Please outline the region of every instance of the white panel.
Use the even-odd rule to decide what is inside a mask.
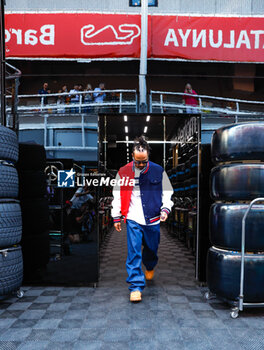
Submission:
[[[222,0],[220,1],[218,0],[216,4],[216,13],[225,14],[235,14],[246,15],[251,14],[251,1],[245,0],[231,0],[233,1],[227,0]]]
[[[262,0],[254,0],[254,1],[252,0],[252,14],[255,15],[264,15],[264,1]]]
[[[253,15],[264,15],[264,0],[195,0],[158,0],[158,7],[149,7],[149,13],[160,13],[187,14],[206,14]],[[43,1],[37,0],[6,0],[6,10],[21,11],[64,11],[90,11],[127,12],[133,12],[140,13],[140,7],[129,7],[129,0],[57,0],[47,0]]]
[[[180,12],[183,13],[190,13],[190,14],[194,13],[211,14],[215,13],[215,2],[211,0],[203,0],[196,2],[195,2],[192,0],[181,0],[181,5]]]

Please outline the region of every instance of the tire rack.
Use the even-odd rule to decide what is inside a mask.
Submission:
[[[236,319],[239,315],[239,311],[243,311],[244,307],[264,307],[264,303],[260,303],[244,302],[245,275],[245,252],[246,248],[245,244],[246,228],[246,219],[253,205],[258,202],[264,202],[264,198],[257,198],[250,202],[250,203],[242,219],[241,245],[241,259],[240,276],[240,280],[239,282],[240,286],[239,291],[239,295],[237,296],[237,300],[231,301],[233,300],[227,300],[224,298],[219,297],[233,306],[231,310],[230,313],[231,318]],[[209,291],[205,293],[205,299],[208,300],[216,298],[218,295]]]
[[[49,205],[49,210],[52,211],[60,210],[60,230],[54,230],[50,229],[50,238],[58,237],[59,235],[60,239],[57,243],[51,243],[50,241],[50,247],[59,248],[59,253],[55,256],[60,259],[63,255],[64,247],[64,220],[63,213],[64,203],[64,199],[63,188],[59,188],[56,183],[52,182],[53,180],[51,177],[53,174],[49,172],[48,179],[48,184],[52,189],[59,190],[59,203],[58,203],[54,205]],[[47,166],[51,165],[56,166],[57,164],[57,169],[61,170],[65,169],[63,163],[59,161],[55,161],[49,162],[47,160]],[[56,176],[58,174],[54,174]]]
[[[243,201],[247,207],[244,211],[242,218],[241,235],[241,243],[236,249],[228,242],[221,247],[212,241],[212,245],[215,245],[208,250],[207,279],[209,291],[204,294],[207,300],[218,297],[233,306],[229,315],[234,319],[238,317],[239,311],[243,311],[243,307],[264,307],[263,288],[261,285],[263,273],[263,267],[261,268],[256,263],[257,259],[264,267],[264,260],[263,249],[257,246],[254,240],[254,235],[248,235],[251,241],[250,243],[254,248],[247,248],[248,254],[245,254],[246,248],[246,220],[250,211],[255,203],[264,201],[263,194],[263,149],[264,145],[259,140],[257,133],[262,134],[263,128],[263,123],[255,125],[250,123],[245,123],[218,129],[213,135],[211,147],[212,151],[212,159],[217,166],[211,170],[211,196],[213,200],[223,203],[223,204],[231,201],[233,206],[241,206],[239,202]],[[224,168],[225,174],[220,179],[219,175]],[[214,250],[216,258],[211,258],[211,254]],[[248,302],[244,302],[244,297],[248,298]],[[211,216],[210,223],[214,219]],[[260,229],[259,235],[263,235]],[[224,230],[220,233],[226,234]],[[239,138],[236,137],[238,132]],[[239,250],[241,246],[241,253]],[[254,199],[255,196],[259,197]]]
[[[193,255],[196,255],[196,243],[197,213],[196,209],[197,199],[197,149],[194,145],[193,147],[183,146],[180,151],[180,159],[185,162],[178,165],[167,172],[175,193],[172,198],[174,203],[167,224],[169,232],[173,234],[186,245]]]
[[[251,202],[248,208],[243,217],[242,222],[242,227],[241,248],[241,262],[240,283],[240,290],[238,306],[233,309],[230,314],[232,318],[237,318],[239,314],[239,311],[243,311],[243,306],[250,307],[264,307],[264,303],[244,303],[244,275],[245,255],[245,225],[246,219],[254,203],[261,201],[264,202],[264,198],[257,198],[252,201]]]

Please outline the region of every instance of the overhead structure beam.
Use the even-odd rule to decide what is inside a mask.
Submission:
[[[147,66],[147,62],[148,40],[148,0],[142,0],[141,3],[141,46],[140,63],[139,82],[140,102],[139,109],[141,113],[147,112],[147,88],[146,84]]]

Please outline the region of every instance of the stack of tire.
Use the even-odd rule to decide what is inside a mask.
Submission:
[[[12,292],[19,291],[23,278],[23,263],[21,247],[19,244],[21,240],[22,228],[21,208],[18,199],[18,176],[15,164],[18,159],[18,143],[16,134],[11,130],[3,126],[0,126],[0,295],[6,295]]]
[[[213,162],[218,165],[211,170],[211,197],[217,202],[212,205],[210,211],[210,241],[213,246],[208,250],[207,265],[207,281],[210,292],[219,296],[224,299],[233,301],[238,299],[240,287],[241,245],[242,219],[251,201],[258,197],[264,197],[264,159],[264,122],[254,122],[233,125],[221,128],[214,133],[211,146]],[[264,302],[264,204],[258,204],[253,206],[246,220],[245,259],[244,302]]]
[[[193,217],[195,216],[196,210],[197,184],[197,170],[198,166],[197,161],[197,148],[184,147],[181,151],[181,160],[186,162],[179,164],[168,172],[168,176],[171,181],[173,187],[175,199],[171,217],[173,222],[169,221],[169,229],[173,228],[173,230],[177,237],[187,245],[194,254],[195,242],[193,235],[196,231],[195,226],[189,227],[189,222],[194,222]],[[189,221],[189,213],[191,219]]]
[[[185,182],[184,180],[185,196],[188,197],[195,198],[197,193],[197,169],[198,165],[197,160],[197,154],[193,155],[192,155],[188,161],[186,161],[185,166],[185,178],[184,176]]]
[[[192,155],[185,163],[179,164],[168,173],[169,178],[171,181],[174,190],[174,194],[178,197],[190,197],[195,198],[197,191],[197,155]]]
[[[177,197],[184,197],[185,195],[184,181],[185,177],[185,164],[183,163],[184,164],[179,164],[174,168],[172,169],[174,173],[174,176],[172,184],[173,185],[174,193]]]
[[[19,196],[21,204],[23,228],[22,235],[22,247],[24,263],[24,280],[27,282],[41,278],[43,271],[49,261],[49,208],[48,201],[46,197],[47,193],[47,185],[45,172],[46,160],[46,156],[44,146],[32,143],[19,143],[19,160],[17,166],[19,178]]]

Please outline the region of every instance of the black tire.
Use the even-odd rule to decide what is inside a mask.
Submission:
[[[0,198],[17,198],[18,196],[18,176],[17,171],[14,166],[8,165],[0,164]]]
[[[264,129],[264,122],[251,122],[249,123],[237,124],[229,126],[223,127],[215,131],[212,138],[212,159],[214,163],[221,162],[233,161],[246,160],[264,160],[264,141],[263,137]]]
[[[185,187],[184,182],[176,182],[174,186],[173,185],[174,190],[174,194],[178,197],[184,197],[185,195]]]
[[[10,293],[19,289],[22,284],[23,276],[23,263],[21,247],[18,246],[13,248],[8,248],[0,251],[0,295],[6,295]]]
[[[192,178],[187,180],[184,182],[185,193],[185,196],[190,197],[196,197],[197,195],[197,180],[196,178]]]
[[[184,186],[183,184],[185,192],[185,196],[189,197],[190,195],[190,179],[184,181]]]
[[[30,143],[19,143],[19,159],[17,164],[17,168],[21,170],[44,170],[46,166],[46,154],[44,146],[38,144]]]
[[[196,145],[192,147],[189,153],[190,157],[196,155],[197,157],[198,149],[197,143]]]
[[[197,155],[193,155],[190,159],[190,177],[197,177],[197,172],[198,166],[197,159]]]
[[[176,188],[177,186],[177,180],[176,176],[173,176],[172,174],[171,182],[172,186]]]
[[[211,195],[214,200],[251,200],[255,198],[264,196],[264,164],[230,164],[226,165],[218,166],[212,169],[211,174]]]
[[[0,159],[3,160],[8,160],[13,162],[17,162],[18,158],[18,142],[16,133],[12,130],[1,125],[0,126]]]
[[[43,171],[31,170],[22,170],[18,172],[19,176],[19,197],[20,199],[31,198],[36,198],[43,197],[46,195],[47,191],[47,182],[45,173]]]
[[[221,250],[213,247],[209,249],[207,259],[207,283],[211,292],[227,300],[238,300],[240,286],[241,253],[235,252]],[[264,254],[245,254],[245,269],[244,292],[244,302],[264,302]]]
[[[196,177],[194,178],[189,179],[189,195],[192,197],[197,197],[197,190],[198,186],[197,182],[197,178]]]
[[[173,186],[177,181],[177,176],[176,171],[177,173],[176,168],[172,168],[171,171],[169,178]]]
[[[176,171],[176,177],[178,182],[184,181],[185,179],[185,164],[179,164],[178,166],[177,164]]]
[[[21,246],[22,246],[23,256],[25,275],[30,276],[30,272],[44,267],[48,264],[50,255],[49,231],[46,231],[41,234],[27,235],[22,237]]]
[[[22,231],[22,221],[21,210],[20,206],[19,201],[14,201],[10,200],[5,202],[2,200],[0,200],[0,248],[5,247],[11,246],[19,243],[21,239]]]
[[[33,198],[31,199],[25,199],[21,200],[22,221],[23,223],[23,236],[40,234],[49,229],[49,205],[47,199],[43,198]]]
[[[185,180],[188,180],[190,177],[190,171],[191,165],[190,160],[187,160],[185,163]]]
[[[241,243],[242,219],[248,207],[246,204],[230,204],[216,203],[211,206],[210,213],[210,240],[213,246],[224,249],[230,250],[241,251]],[[264,251],[264,236],[262,233],[264,230],[264,224],[263,220],[264,214],[264,205],[255,205],[251,210],[246,220],[245,233],[245,248],[247,252],[259,252]]]

